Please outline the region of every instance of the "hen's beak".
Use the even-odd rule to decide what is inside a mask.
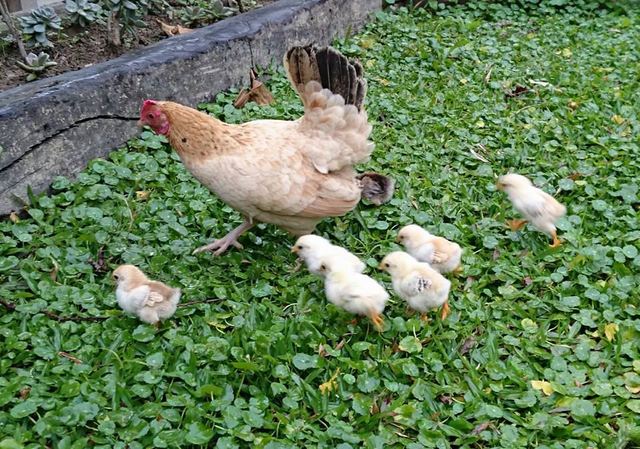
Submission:
[[[143,123],[142,119],[141,119],[137,121],[137,127],[139,128],[143,128],[145,125],[145,123]]]

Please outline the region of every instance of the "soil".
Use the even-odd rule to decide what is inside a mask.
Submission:
[[[115,58],[131,50],[149,45],[168,37],[162,30],[156,20],[160,20],[171,25],[179,24],[162,13],[161,15],[149,15],[144,18],[147,27],[137,29],[137,36],[123,36],[123,46],[116,47],[108,42],[106,25],[94,24],[84,29],[80,29],[68,27],[63,29],[63,34],[58,37],[50,35],[50,39],[54,44],[54,48],[45,50],[58,65],[49,68],[40,78],[50,77],[70,71],[81,69],[88,66]],[[21,59],[16,45],[10,44],[3,44],[0,39],[0,92],[26,83],[26,72],[18,67],[15,62]],[[276,0],[257,0],[252,3],[258,7],[271,3]],[[42,49],[27,49],[38,54]]]

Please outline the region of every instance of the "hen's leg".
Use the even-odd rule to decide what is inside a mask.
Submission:
[[[515,219],[507,222],[508,227],[513,231],[515,231],[521,229],[527,222],[527,220],[519,219]]]
[[[205,251],[212,251],[217,256],[223,253],[231,246],[241,249],[243,248],[241,244],[237,242],[237,238],[253,226],[253,225],[246,217],[243,223],[223,237],[223,238],[216,240],[209,244],[196,249],[192,254],[196,254]]]
[[[370,312],[370,318],[374,325],[376,329],[380,332],[382,333],[384,320],[380,314],[373,310],[371,311]]]

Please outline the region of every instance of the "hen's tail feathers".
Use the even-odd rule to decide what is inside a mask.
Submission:
[[[346,104],[354,105],[360,111],[363,104],[367,88],[366,81],[363,76],[363,68],[359,62],[349,60],[338,51],[330,47],[317,48],[312,46],[293,47],[285,54],[284,63],[289,79],[296,90],[305,102],[305,86],[311,81],[315,81],[321,84],[322,88],[329,90],[333,93],[342,96]]]
[[[177,288],[175,288],[169,300],[172,305],[177,306],[178,302],[179,303],[181,296],[181,289]]]
[[[371,172],[367,172],[356,176],[360,183],[362,191],[362,196],[371,202],[376,205],[380,205],[390,200],[393,197],[395,181],[393,179],[386,176]]]

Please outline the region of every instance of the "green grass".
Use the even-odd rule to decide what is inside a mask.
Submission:
[[[133,448],[190,446],[280,448],[614,448],[637,447],[640,437],[640,352],[638,144],[640,8],[629,3],[626,14],[598,11],[528,16],[496,6],[491,10],[448,9],[433,18],[423,11],[382,12],[364,32],[337,45],[363,62],[369,82],[368,106],[377,150],[367,167],[392,175],[398,182],[394,200],[380,208],[361,205],[355,213],[322,222],[318,231],[367,259],[374,277],[390,286],[389,278],[374,269],[377,260],[394,248],[395,231],[411,221],[457,241],[465,248],[465,276],[453,282],[451,317],[423,325],[417,316],[406,316],[402,302],[395,297],[385,312],[387,329],[380,335],[365,321],[357,325],[325,300],[320,280],[294,268],[290,237],[270,226],[261,225],[243,237],[244,252],[233,250],[219,258],[190,255],[193,248],[237,225],[241,218],[193,180],[164,141],[148,132],[105,160],[96,160],[74,181],[57,179],[52,196],[39,196],[19,223],[0,222],[0,298],[17,305],[13,312],[0,307],[0,448]],[[185,301],[216,297],[223,300],[184,307],[158,331],[120,313],[108,271],[123,262],[136,264],[154,277],[183,288]],[[547,237],[528,228],[512,233],[502,223],[514,215],[505,196],[494,188],[495,177],[512,169],[527,175],[569,207],[559,227],[564,246],[550,251]],[[278,100],[274,106],[236,110],[230,105],[236,93],[223,94],[205,109],[231,122],[268,117],[294,119],[303,111],[281,71],[266,83]],[[102,321],[56,321],[43,309],[65,317],[102,316]],[[318,386],[336,374],[337,391],[322,395]],[[549,396],[532,387],[531,381],[549,381]],[[506,97],[518,84],[531,90],[521,96]],[[136,191],[150,192],[146,200],[137,198]]]

